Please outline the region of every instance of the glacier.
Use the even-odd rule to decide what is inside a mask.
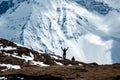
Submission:
[[[61,47],[69,47],[69,49],[67,53],[67,58],[70,59],[74,56],[76,60],[86,62],[88,63],[95,62],[99,64],[105,64],[120,63],[120,27],[119,29],[120,21],[120,5],[119,7],[120,2],[117,2],[117,0],[112,1],[106,0],[105,1],[101,0],[1,0],[0,3],[0,9],[2,10],[0,13],[0,38],[4,38],[9,40],[23,45],[27,47],[49,53],[51,53],[62,56],[62,52]]]

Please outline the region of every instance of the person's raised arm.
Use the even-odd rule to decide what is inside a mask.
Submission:
[[[67,47],[66,51],[70,48],[68,47]]]

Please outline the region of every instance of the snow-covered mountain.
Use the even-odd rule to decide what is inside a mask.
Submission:
[[[76,60],[87,62],[96,62],[100,64],[120,63],[120,32],[119,26],[120,24],[120,1],[114,0],[115,1],[109,0],[0,0],[0,37],[3,38],[8,39],[15,42],[34,49],[38,50],[42,50],[49,53],[53,53],[62,56],[62,52],[61,47],[69,47],[69,49],[67,53],[67,58],[71,59],[72,56],[75,56]]]

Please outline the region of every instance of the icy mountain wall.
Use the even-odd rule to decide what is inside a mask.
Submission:
[[[62,52],[61,47],[69,47],[69,49],[67,53],[67,58],[71,59],[72,56],[75,56],[76,60],[87,62],[96,62],[100,64],[108,64],[120,62],[120,56],[119,52],[120,46],[120,31],[119,27],[120,23],[119,24],[120,18],[120,11],[119,13],[120,8],[118,7],[113,7],[106,3],[99,0],[90,0],[92,1],[86,0],[17,0],[19,1],[13,0],[6,0],[7,4],[11,5],[11,6],[2,12],[1,11],[0,20],[0,37],[8,39],[34,49],[41,50],[42,50],[49,53],[53,53],[62,56]],[[4,9],[3,0],[3,1],[0,2],[0,9]],[[11,1],[11,4],[10,3],[9,1]]]

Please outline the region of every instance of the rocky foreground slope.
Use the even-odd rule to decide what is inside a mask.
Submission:
[[[106,65],[99,65],[95,63],[88,64],[76,61],[67,60],[64,60],[59,56],[52,54],[48,54],[38,51],[21,46],[9,41],[4,39],[0,39],[0,80],[120,80],[120,64]]]

